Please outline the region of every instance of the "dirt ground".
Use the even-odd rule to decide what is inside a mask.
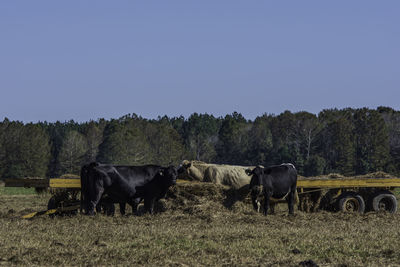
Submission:
[[[306,213],[296,211],[294,216],[287,215],[287,205],[280,204],[274,214],[266,217],[253,211],[248,199],[234,202],[239,196],[220,186],[209,184],[179,184],[169,192],[167,200],[161,201],[158,205],[159,212],[155,215],[132,216],[120,216],[108,217],[100,214],[92,217],[80,215],[69,217],[56,217],[40,216],[27,221],[19,217],[33,211],[46,209],[49,194],[0,194],[0,265],[31,265],[35,266],[76,265],[101,266],[112,265],[150,266],[298,266],[302,262],[311,260],[320,266],[400,266],[400,215],[384,213],[351,214],[326,212]]]

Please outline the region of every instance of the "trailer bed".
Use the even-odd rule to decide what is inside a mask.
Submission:
[[[326,188],[393,188],[400,187],[400,178],[300,178],[297,182],[297,188],[301,189]],[[5,187],[34,187],[67,188],[81,188],[80,178],[52,178],[48,179],[38,178],[21,178],[17,179],[5,179]]]
[[[301,189],[316,188],[391,188],[400,187],[400,178],[328,178],[330,179],[322,178],[301,178],[303,179],[298,179],[297,184],[297,188]]]

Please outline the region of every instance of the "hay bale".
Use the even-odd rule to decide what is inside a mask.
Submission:
[[[298,178],[299,180],[304,179],[354,179],[377,178],[397,178],[397,177],[390,174],[386,173],[382,171],[379,171],[375,172],[362,175],[352,176],[346,176],[336,173],[330,173],[325,175],[321,175],[313,177],[303,177],[299,176]]]
[[[251,210],[250,200],[248,196],[248,189],[245,193],[223,185],[212,183],[204,183],[189,182],[185,183],[180,183],[170,188],[167,194],[165,204],[166,210],[177,211],[192,215],[205,216],[207,215],[229,211],[239,212]]]
[[[354,178],[398,178],[390,174],[386,173],[382,171],[378,171],[376,172],[370,173],[362,175],[355,176]]]
[[[346,178],[346,177],[338,173],[330,173],[328,174],[322,175],[311,177],[298,177],[298,179],[337,179]]]

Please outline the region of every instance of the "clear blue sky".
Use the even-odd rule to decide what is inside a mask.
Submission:
[[[390,106],[396,110],[400,110],[400,0],[363,1],[204,1],[130,1],[10,1],[0,1],[0,119],[7,118],[26,122],[66,120],[86,121],[101,118],[117,118],[128,113],[135,113],[146,118],[155,118],[159,115],[177,116],[182,115],[186,117],[195,112],[223,116],[234,111],[240,112],[249,120],[265,113],[279,114],[285,110],[295,112],[304,110],[315,113],[327,108]]]

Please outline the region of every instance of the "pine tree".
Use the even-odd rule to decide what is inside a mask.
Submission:
[[[378,107],[378,111],[381,116],[385,122],[386,127],[388,134],[390,154],[388,162],[388,165],[385,169],[389,172],[400,176],[400,112],[387,107]]]
[[[216,155],[215,147],[218,139],[219,121],[214,116],[206,114],[201,114],[193,113],[183,125],[186,139],[186,145],[191,155],[191,158],[207,162],[212,162]]]
[[[84,130],[84,134],[86,139],[87,145],[87,150],[85,154],[84,164],[85,164],[96,161],[99,149],[99,145],[102,143],[103,139],[103,133],[105,125],[106,124],[104,120],[102,120],[98,123],[94,122],[95,121],[90,121],[86,126]]]
[[[80,133],[76,131],[69,131],[64,139],[64,140],[59,153],[58,159],[61,169],[61,173],[79,174],[81,167],[85,161],[85,155],[87,151],[87,143],[85,137]]]
[[[145,134],[147,137],[147,142],[150,146],[151,162],[154,164],[165,166],[172,164],[176,165],[179,164],[183,157],[185,151],[182,138],[180,136],[170,123],[168,119],[162,119],[158,121],[148,122],[145,125]]]
[[[269,161],[271,156],[271,151],[273,143],[272,142],[272,135],[270,127],[270,123],[272,116],[264,115],[256,118],[249,133],[249,149],[247,155],[249,165],[269,165]]]
[[[273,140],[273,146],[271,158],[269,165],[274,164],[280,164],[285,162],[289,162],[294,164],[298,170],[302,170],[304,164],[304,160],[301,154],[301,140],[298,133],[298,122],[295,115],[289,111],[285,111],[278,116],[273,118],[271,122],[271,129]]]
[[[150,146],[144,133],[144,127],[141,123],[141,118],[139,118],[134,115],[133,117],[126,116],[121,118],[118,120],[111,120],[104,129],[104,140],[100,145],[97,160],[103,163],[125,165],[136,165],[147,164],[151,162],[151,153]]]
[[[326,130],[330,133],[329,140],[325,140],[326,148],[330,170],[330,172],[337,172],[346,175],[354,175],[355,153],[355,147],[353,135],[353,125],[350,120],[345,117],[340,116],[336,121],[330,122],[327,126]]]
[[[221,125],[218,136],[219,139],[216,147],[217,153],[218,162],[222,163],[240,165],[246,164],[247,160],[246,156],[248,148],[248,133],[251,127],[240,113],[235,112],[231,115],[226,115]]]
[[[30,123],[26,125],[20,122],[10,122],[3,122],[2,129],[2,145],[3,149],[1,164],[1,172],[3,177],[14,178],[26,177],[28,176],[45,177],[49,161],[50,151],[49,137],[40,125]]]
[[[386,125],[381,115],[377,111],[364,108],[355,110],[354,116],[356,147],[356,174],[363,174],[380,170],[383,171],[389,163],[389,137]]]

